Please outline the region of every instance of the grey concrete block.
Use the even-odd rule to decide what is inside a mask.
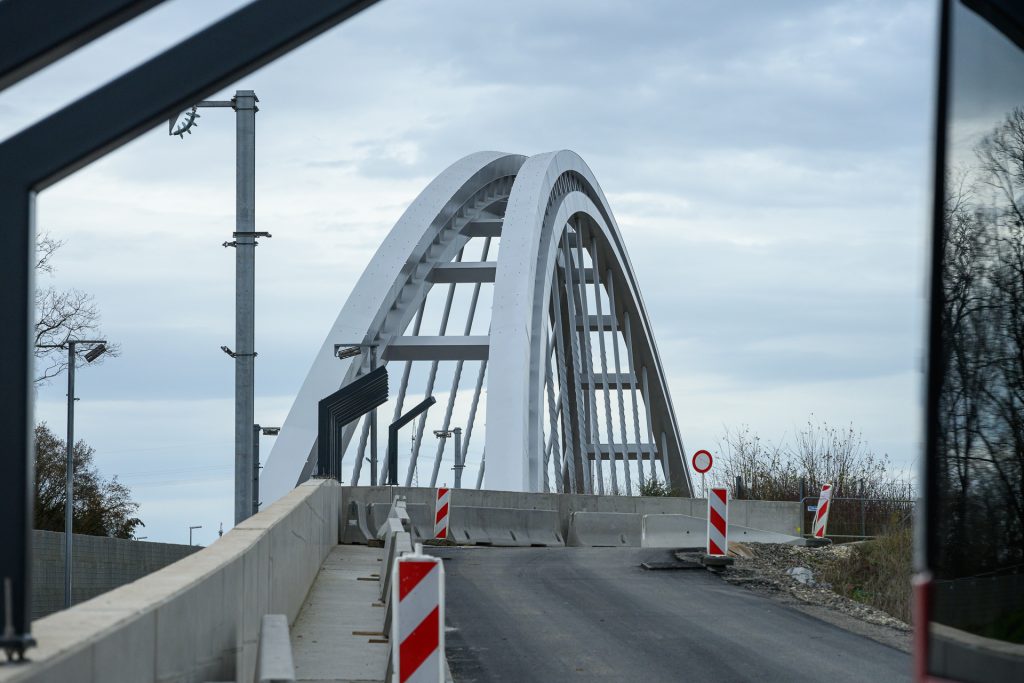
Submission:
[[[295,671],[290,640],[287,616],[278,614],[263,615],[261,622],[256,679],[257,683],[295,683]]]

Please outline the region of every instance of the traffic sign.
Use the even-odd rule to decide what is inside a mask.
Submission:
[[[711,453],[706,450],[699,450],[692,456],[692,465],[695,471],[702,474],[707,472],[712,468],[713,460]]]

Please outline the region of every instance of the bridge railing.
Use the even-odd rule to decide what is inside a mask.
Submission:
[[[34,623],[33,631],[40,646],[32,651],[32,661],[0,668],[0,683],[35,681],[101,682],[128,680],[139,683],[174,680],[205,681],[226,680],[253,681],[261,620],[264,614],[283,614],[293,623],[328,552],[338,542],[339,486],[331,480],[316,480],[305,483],[233,529],[210,546],[145,577]]]

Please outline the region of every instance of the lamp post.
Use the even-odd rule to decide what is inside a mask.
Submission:
[[[377,344],[353,343],[335,343],[334,348],[334,353],[336,357],[342,360],[356,356],[364,353],[364,349],[369,351],[370,371],[376,370]],[[378,475],[377,422],[377,411],[374,407],[370,413],[370,473],[371,485],[376,487]]]
[[[260,466],[259,443],[259,439],[260,435],[274,436],[278,435],[280,431],[280,427],[263,427],[256,423],[253,427],[253,470],[252,489],[253,493],[252,504],[252,515],[258,514],[260,505],[259,480],[261,465]]]
[[[182,123],[175,129],[177,117],[169,121],[169,135],[183,137],[198,125],[198,108],[232,108],[236,114],[236,226],[232,241],[223,242],[223,246],[236,248],[236,338],[234,351],[225,346],[220,347],[235,360],[235,493],[235,524],[239,523],[252,514],[253,489],[252,476],[254,456],[254,360],[257,354],[254,349],[254,318],[255,250],[257,237],[271,237],[270,233],[255,231],[255,117],[258,99],[253,90],[238,90],[230,101],[201,101],[186,113]]]
[[[91,363],[107,351],[106,340],[86,340],[68,339],[64,344],[54,345],[40,345],[39,348],[67,348],[68,352],[67,428],[66,449],[65,551],[64,592],[64,608],[70,607],[72,600],[73,519],[74,494],[73,488],[74,466],[73,458],[74,440],[74,410],[75,374],[78,345],[94,345],[84,356],[86,362]]]
[[[455,452],[453,469],[455,473],[454,478],[454,488],[461,488],[462,473],[464,468],[461,445],[461,436],[462,430],[460,426],[450,430],[435,430],[434,435],[439,438],[449,438],[454,436],[454,446]]]
[[[193,544],[193,532],[194,530],[203,528],[202,525],[195,525],[193,526],[189,526],[189,545],[192,546]]]

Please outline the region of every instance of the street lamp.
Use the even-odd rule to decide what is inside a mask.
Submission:
[[[253,427],[253,476],[252,489],[253,493],[252,504],[252,515],[258,514],[260,505],[259,480],[261,466],[259,452],[259,435],[274,436],[278,435],[280,431],[280,427],[263,427],[256,423]]]
[[[341,360],[352,358],[361,354],[367,349],[370,354],[370,372],[376,370],[377,344],[366,344],[361,343],[334,343],[334,355]],[[370,461],[371,470],[370,474],[371,486],[377,486],[378,455],[377,446],[377,409],[373,408],[370,413],[370,448],[371,452]]]
[[[64,608],[70,607],[72,599],[73,512],[74,498],[73,484],[74,468],[73,456],[74,440],[74,410],[75,374],[78,345],[95,345],[83,356],[88,363],[92,363],[107,351],[106,340],[86,340],[68,339],[65,343],[53,345],[39,345],[39,348],[67,348],[68,352],[67,430],[66,445],[66,483],[65,520],[65,575]]]
[[[236,248],[236,330],[235,351],[221,345],[222,350],[235,361],[235,406],[234,423],[235,457],[235,524],[239,523],[252,514],[254,493],[251,488],[255,445],[251,431],[254,420],[254,362],[256,355],[254,348],[255,270],[255,248],[258,237],[271,237],[270,232],[256,232],[255,221],[255,120],[258,99],[253,90],[237,90],[232,100],[209,100],[199,102],[186,112],[180,124],[176,126],[177,116],[169,121],[169,135],[182,138],[198,125],[198,108],[232,108],[236,116],[236,222],[232,241],[225,241],[222,246]]]
[[[189,545],[192,546],[193,544],[193,532],[194,530],[203,528],[202,525],[195,525],[193,526],[189,526]]]
[[[461,488],[462,473],[464,468],[461,445],[461,436],[462,430],[460,426],[450,430],[434,430],[434,435],[438,438],[445,439],[454,436],[454,444],[455,454],[454,459],[455,463],[453,468],[455,472],[455,478],[454,488]]]

